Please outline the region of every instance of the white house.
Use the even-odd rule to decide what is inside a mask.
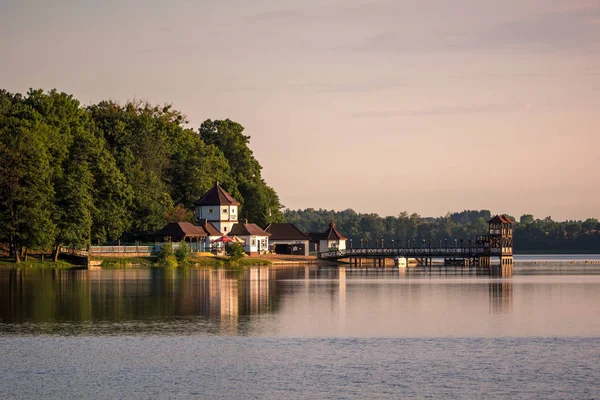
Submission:
[[[292,223],[271,223],[264,230],[272,235],[269,238],[270,248],[277,254],[303,255],[308,257],[309,253],[309,236],[302,232]]]
[[[231,230],[233,225],[238,222],[238,209],[240,202],[235,199],[219,185],[218,180],[215,185],[200,199],[194,203],[195,207],[195,215],[198,222],[204,220],[211,224],[224,235],[228,234]]]
[[[325,252],[335,250],[345,250],[347,237],[343,235],[337,230],[333,221],[331,221],[328,228],[325,232],[319,233],[311,233],[310,235],[312,243],[318,243],[318,252]]]
[[[257,224],[250,224],[246,223],[237,223],[233,225],[228,235],[232,237],[236,237],[244,240],[244,249],[247,254],[252,255],[260,254],[269,249],[269,237],[271,234],[262,230]]]

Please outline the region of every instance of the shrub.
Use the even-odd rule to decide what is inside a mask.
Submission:
[[[225,250],[226,250],[226,254],[229,256],[231,261],[235,261],[241,259],[245,254],[243,246],[239,243],[229,243],[228,245],[227,243]]]
[[[158,253],[158,259],[161,260],[165,260],[169,258],[174,256],[173,248],[171,244],[172,243],[165,243],[161,248]]]
[[[176,249],[174,253],[177,260],[180,264],[185,263],[187,260],[190,252],[189,248],[185,242],[181,242]]]

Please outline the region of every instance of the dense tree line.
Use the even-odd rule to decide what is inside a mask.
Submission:
[[[437,218],[421,217],[417,214],[402,212],[396,216],[381,217],[376,214],[363,214],[350,210],[338,211],[308,208],[304,210],[284,210],[285,220],[295,223],[303,232],[323,232],[331,220],[335,221],[336,227],[352,241],[353,247],[360,247],[362,238],[362,245],[370,247],[381,246],[382,239],[386,247],[394,245],[427,246],[453,246],[462,244],[465,246],[478,235],[486,234],[488,229],[487,221],[493,216],[488,210],[473,211],[469,210],[445,215]],[[575,252],[588,253],[600,251],[600,224],[597,219],[591,218],[584,221],[572,221],[556,222],[549,217],[542,219],[536,219],[530,214],[518,218],[510,217],[515,222],[513,231],[514,237],[514,250],[521,253],[530,252]]]
[[[129,102],[123,105],[108,100],[84,108],[72,95],[55,91],[32,90],[23,95],[0,90],[0,231],[0,242],[7,244],[16,261],[29,249],[53,252],[56,258],[60,246],[84,248],[90,244],[121,239],[147,239],[166,222],[193,219],[193,204],[217,181],[243,204],[239,215],[261,225],[283,220],[280,201],[275,191],[261,177],[261,167],[248,146],[250,137],[243,134],[244,127],[232,121],[205,121],[198,130],[187,128],[184,115],[170,106],[158,106],[138,101]]]

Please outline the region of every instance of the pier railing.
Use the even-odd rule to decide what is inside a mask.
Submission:
[[[500,254],[496,250],[483,247],[454,247],[450,248],[362,248],[338,250],[323,252],[318,254],[319,258],[324,259],[336,259],[352,257],[402,257],[417,258],[421,257],[425,258],[456,257],[473,257]]]

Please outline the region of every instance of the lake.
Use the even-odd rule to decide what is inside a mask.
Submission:
[[[438,268],[379,269],[298,267],[250,268],[245,270],[136,268],[124,270],[31,271],[0,270],[0,398],[270,398],[600,398],[600,265],[565,264],[516,266],[512,272],[493,276],[474,269],[452,267],[446,270]]]

